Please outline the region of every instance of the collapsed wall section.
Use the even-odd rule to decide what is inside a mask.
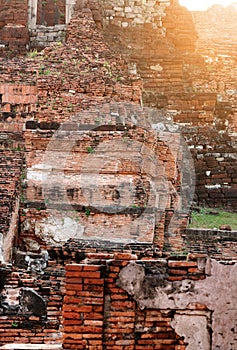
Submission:
[[[197,34],[191,13],[179,5],[177,1],[166,1],[158,2],[150,1],[126,2],[122,1],[118,3],[104,2],[99,6],[98,2],[90,0],[82,3],[66,2],[30,2],[28,10],[29,14],[28,23],[30,30],[34,31],[37,26],[43,26],[49,31],[56,26],[61,26],[64,20],[68,23],[74,9],[79,12],[90,8],[93,19],[98,27],[102,27],[106,39],[114,50],[122,54],[129,66],[130,73],[134,75],[138,73],[142,76],[144,82],[143,93],[143,100],[145,104],[165,111],[173,117],[175,121],[184,125],[184,134],[195,158],[197,173],[197,201],[201,204],[216,206],[221,205],[231,208],[236,205],[236,158],[235,135],[236,131],[235,114],[235,83],[229,73],[235,71],[235,59],[234,39],[228,43],[228,55],[226,55],[227,44],[221,38],[216,46],[212,41],[216,34],[215,28],[207,41],[203,40],[203,31],[200,27],[202,22],[207,26],[206,15],[212,22],[212,17],[218,17],[222,11],[219,7],[211,9],[207,14],[193,13],[200,36],[198,43],[198,55],[195,51],[195,44],[197,40]],[[11,21],[14,16],[12,9],[3,3],[2,30],[10,33],[8,25],[12,25]],[[45,43],[57,40],[53,32],[48,36],[41,32],[34,38],[45,40]],[[50,75],[50,71],[42,64],[40,68],[41,75],[49,75],[48,79],[57,79],[56,73]],[[16,30],[26,30],[27,25],[25,16],[21,16],[15,23],[25,27]],[[52,96],[55,105],[52,109],[57,110],[61,103],[59,99]],[[44,76],[38,82],[42,89],[46,89]],[[236,11],[234,6],[226,11],[226,19],[230,10],[234,15]],[[206,138],[206,134],[213,135],[211,142]],[[229,24],[228,28],[235,30],[234,25]],[[21,34],[17,36],[23,40],[26,36]],[[110,67],[107,67],[108,74],[112,75]],[[213,47],[215,54],[211,53],[209,47]],[[46,96],[41,95],[47,106]],[[74,85],[70,83],[71,90],[75,90]],[[114,79],[121,79],[118,74]],[[197,133],[204,136],[196,137]],[[88,88],[82,86],[82,91]],[[213,169],[213,164],[218,166]],[[46,109],[44,105],[43,114]]]
[[[1,0],[0,5],[0,54],[4,56],[6,55],[12,57],[16,54],[25,54],[30,49],[41,49],[55,42],[63,42],[65,39],[66,26],[70,21],[74,10],[75,0],[56,0],[58,1],[48,0],[44,1],[40,0],[9,1]]]

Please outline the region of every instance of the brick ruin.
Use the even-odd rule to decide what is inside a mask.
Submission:
[[[0,349],[32,349],[147,350],[151,349],[176,350],[234,350],[236,346],[236,231],[186,229],[192,203],[236,210],[237,193],[236,162],[236,7],[215,6],[207,11],[190,13],[175,0],[143,1],[104,0],[62,1],[10,1],[0,0],[0,150],[1,154],[0,273]]]

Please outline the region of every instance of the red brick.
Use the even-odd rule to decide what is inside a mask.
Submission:
[[[184,267],[183,268],[187,267],[189,268],[193,267],[197,267],[197,262],[189,261],[168,261],[168,266],[172,268],[180,268]]]

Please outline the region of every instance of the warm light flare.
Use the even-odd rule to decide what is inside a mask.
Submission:
[[[204,11],[213,5],[218,4],[224,6],[228,6],[234,3],[236,4],[236,1],[232,0],[179,0],[180,5],[184,6],[190,10],[198,10],[196,11],[204,10]]]

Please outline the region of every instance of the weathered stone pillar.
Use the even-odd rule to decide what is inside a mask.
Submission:
[[[37,14],[37,10],[38,0],[28,0],[28,27],[29,29],[33,29],[36,28]]]
[[[67,25],[70,21],[74,11],[74,7],[76,3],[76,0],[66,0],[66,23]],[[33,1],[35,0],[31,0]]]

